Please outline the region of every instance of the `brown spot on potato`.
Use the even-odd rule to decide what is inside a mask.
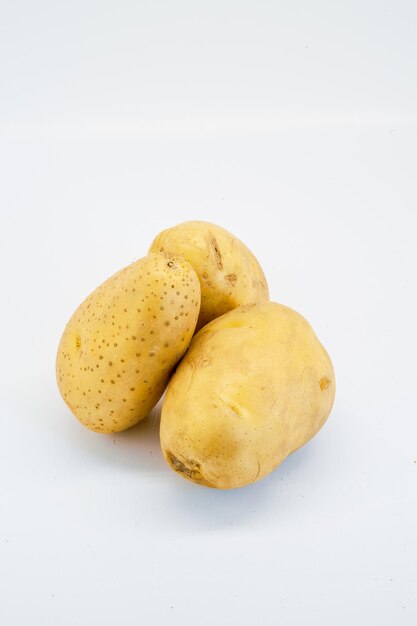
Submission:
[[[225,280],[230,283],[231,286],[234,287],[237,281],[237,274],[233,273],[229,274],[224,276]]]
[[[217,266],[219,270],[223,270],[223,262],[222,257],[218,243],[216,239],[212,233],[210,233],[210,244],[212,248]]]
[[[322,377],[319,382],[320,387],[321,391],[323,391],[327,389],[329,387],[330,383],[329,379],[325,377]]]
[[[229,403],[227,403],[229,407],[234,413],[240,417],[241,415],[241,413],[239,409],[236,405]]]
[[[204,478],[201,472],[201,465],[196,461],[188,459],[181,460],[169,451],[164,451],[168,462],[175,471],[180,474],[192,481],[198,484],[209,486],[213,486],[209,481]]]

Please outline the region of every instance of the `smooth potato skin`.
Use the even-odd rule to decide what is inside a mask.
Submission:
[[[252,252],[238,239],[221,227],[202,221],[188,221],[163,231],[155,238],[149,250],[155,252],[165,252],[184,256],[194,268],[200,280],[201,294],[201,307],[197,330],[209,322],[240,305],[255,302],[264,302],[270,300],[267,282],[261,267]]]
[[[161,421],[161,444],[163,453],[169,465],[184,477],[203,485],[223,489],[235,488],[249,484],[267,475],[291,453],[312,438],[325,422],[332,408],[335,392],[335,376],[330,358],[306,320],[293,310],[275,303],[242,306],[211,322],[196,335],[170,383],[163,403]]]
[[[59,345],[56,361],[56,373],[59,390],[68,406],[83,425],[97,432],[108,433],[124,430],[139,422],[156,404],[164,391],[173,368],[185,352],[194,333],[200,305],[200,290],[197,276],[187,260],[163,254],[150,254],[118,272],[97,288],[77,309],[67,324]]]

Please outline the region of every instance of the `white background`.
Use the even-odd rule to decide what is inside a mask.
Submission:
[[[413,626],[417,623],[417,486],[416,335],[417,6],[414,0],[301,1],[124,1],[25,2],[2,0],[0,6],[0,263],[1,273],[0,424],[0,622],[6,626],[67,626],[160,624],[209,626],[346,625]],[[331,417],[319,435],[260,483],[236,491],[214,491],[185,482],[166,467],[159,450],[157,413],[134,429],[113,437],[87,431],[72,417],[58,394],[54,376],[55,353],[63,327],[75,307],[99,282],[144,253],[157,231],[186,219],[207,219],[228,228],[250,246],[266,270],[273,299],[293,307],[309,319],[333,359],[337,377],[337,398]]]

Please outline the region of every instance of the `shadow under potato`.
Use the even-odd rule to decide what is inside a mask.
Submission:
[[[317,463],[317,447],[311,442],[293,453],[269,475],[258,482],[237,489],[220,490],[198,485],[184,479],[169,468],[164,459],[160,447],[159,432],[161,405],[160,401],[149,415],[136,426],[117,434],[97,434],[81,426],[71,429],[73,443],[82,457],[107,468],[112,467],[127,475],[137,477],[138,484],[155,479],[158,485],[156,496],[144,509],[142,497],[135,491],[130,502],[138,516],[129,509],[133,521],[143,523],[147,521],[162,531],[176,532],[180,534],[192,531],[203,532],[210,530],[237,526],[247,523],[253,523],[255,513],[259,513],[262,519],[267,512],[273,512],[275,522],[282,521],[296,508],[302,506],[303,490],[311,490],[310,477]]]
[[[164,530],[174,530],[178,533],[203,532],[236,527],[256,523],[262,523],[268,513],[273,515],[274,525],[293,515],[294,509],[303,508],[302,499],[309,488],[309,477],[312,465],[316,464],[314,445],[307,445],[292,454],[270,474],[258,482],[239,488],[224,490],[210,488],[195,484],[178,476],[167,467],[166,487],[162,492],[151,513],[154,526]],[[169,521],[163,512],[170,510]]]
[[[77,440],[76,445],[84,449],[84,453],[92,457],[99,458],[106,463],[136,470],[139,474],[144,472],[151,473],[169,471],[161,453],[159,438],[159,427],[162,402],[157,405],[138,425],[121,432],[112,434],[99,434],[89,430],[80,425],[76,433]]]
[[[166,475],[166,482],[174,497],[183,502],[184,506],[193,508],[210,503],[230,502],[230,506],[242,499],[253,503],[266,496],[266,492],[278,490],[296,479],[314,455],[314,444],[310,442],[293,453],[269,475],[259,481],[237,489],[221,490],[198,485],[181,477],[169,468],[163,457],[160,446],[159,429],[162,404],[162,399],[144,420],[130,429],[114,434],[97,434],[81,426],[77,431],[78,446],[84,449],[85,453],[92,457],[100,458],[103,462],[136,471],[140,480],[140,473]]]

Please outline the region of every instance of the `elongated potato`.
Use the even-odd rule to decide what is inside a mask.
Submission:
[[[66,403],[82,424],[95,431],[105,433],[120,431],[132,426],[144,418],[161,397],[173,368],[185,352],[194,333],[200,307],[200,289],[198,279],[193,269],[185,259],[157,253],[149,255],[121,270],[101,285],[78,307],[65,328],[58,350],[56,362],[56,372],[59,389]]]
[[[202,221],[189,221],[160,232],[151,245],[150,252],[166,252],[182,256],[190,262],[199,277],[201,289],[201,307],[197,330],[207,323],[242,304],[269,301],[269,295],[267,282],[261,267],[252,252],[238,239],[221,227]]]
[[[211,322],[196,335],[170,383],[163,403],[161,422],[161,444],[164,456],[170,466],[182,476],[198,484],[224,489],[238,487],[251,483],[267,475],[291,453],[312,438],[323,425],[331,410],[335,393],[335,376],[330,358],[306,320],[293,310],[275,303],[242,306]]]

